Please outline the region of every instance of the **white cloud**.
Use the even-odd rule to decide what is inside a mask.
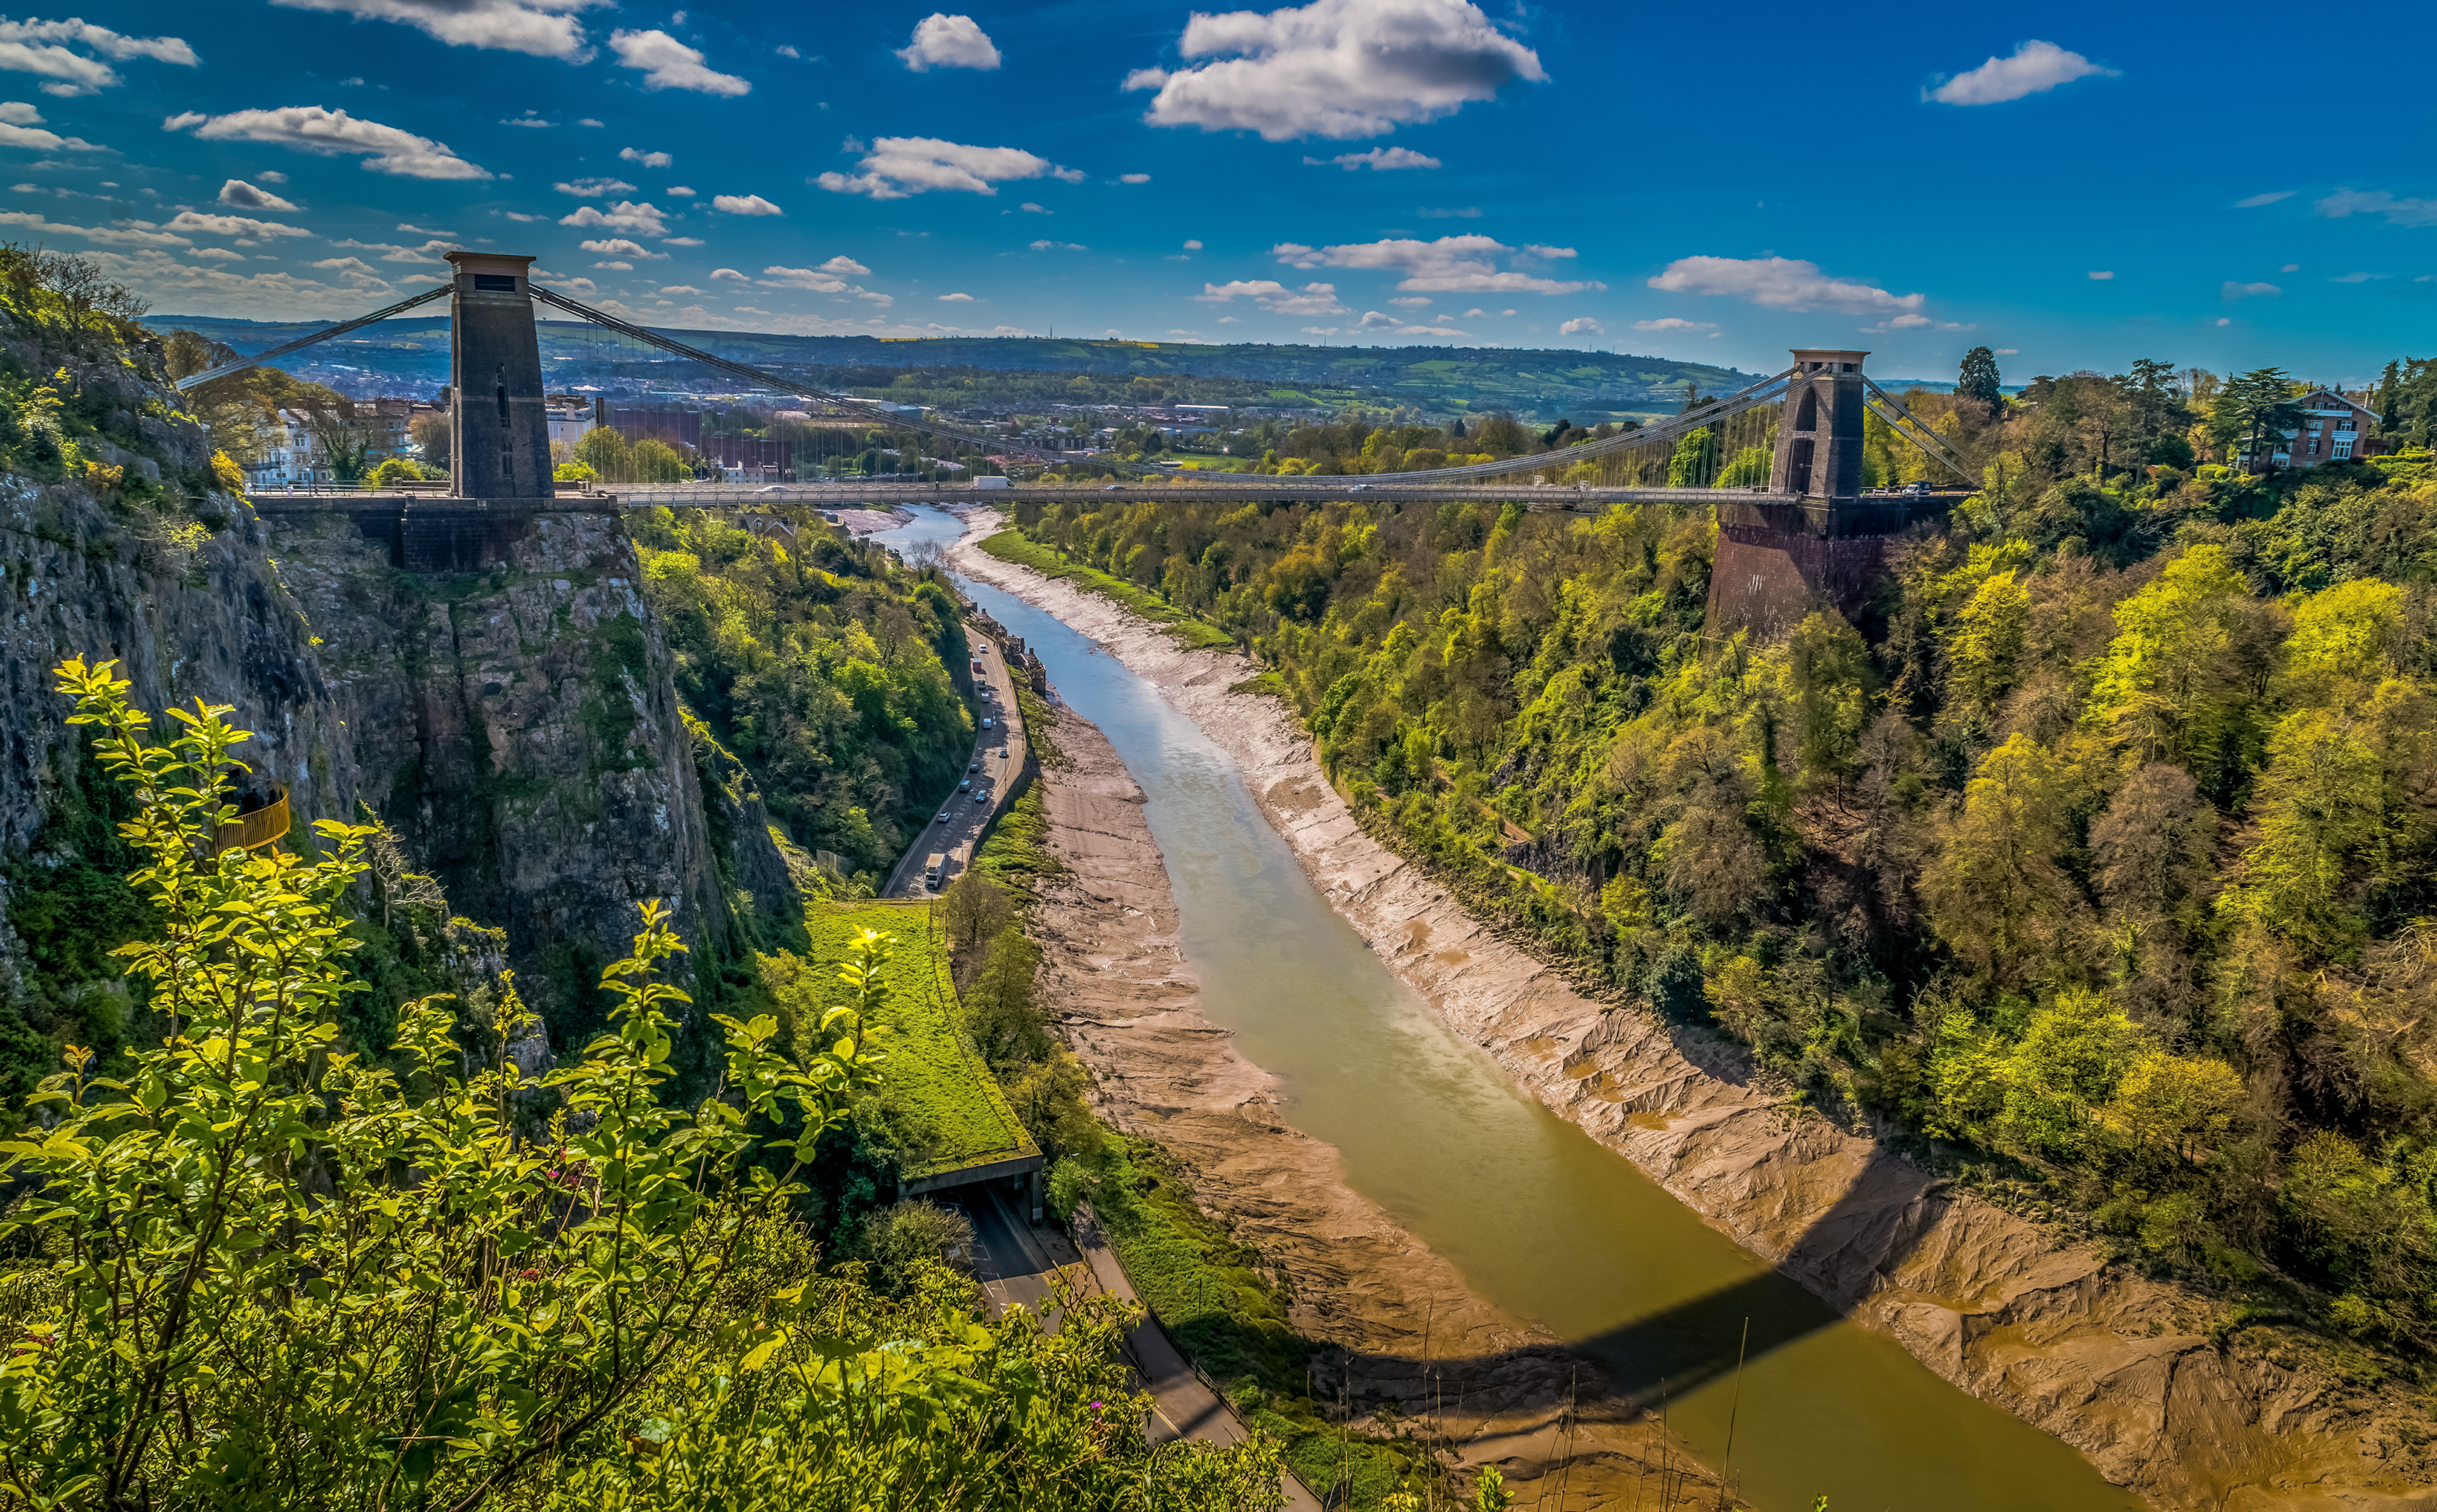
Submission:
[[[635,264],[622,259],[596,261],[591,265],[594,269],[620,271],[632,271]]]
[[[2389,278],[2391,274],[2356,271],[2347,274],[2332,276],[2328,281],[2341,284],[2358,284]]]
[[[654,252],[628,238],[610,238],[599,240],[586,240],[579,243],[582,250],[603,256],[665,260],[670,254]]]
[[[544,215],[537,215],[510,211],[495,211],[494,214],[500,215],[512,221],[519,223],[535,223],[546,222],[550,217]]]
[[[577,120],[574,124],[580,127],[597,129],[605,129],[605,123],[596,118],[585,117]]]
[[[331,245],[343,249],[375,251],[382,253],[381,260],[385,262],[435,265],[444,262],[437,252],[455,249],[458,244],[451,240],[436,238],[412,248],[396,244],[372,243],[352,239],[334,240]]]
[[[1648,287],[1665,291],[1737,297],[1764,307],[1801,311],[1821,307],[1855,314],[1900,314],[1920,311],[1926,300],[1920,292],[1901,295],[1867,284],[1826,276],[1810,261],[1779,257],[1751,259],[1696,256],[1677,259],[1664,272],[1648,280]]]
[[[23,102],[0,102],[0,146],[41,151],[73,150],[79,151],[107,151],[111,149],[77,137],[62,137],[39,126],[43,118],[34,106]]]
[[[1999,356],[2008,356],[2019,355],[2019,349],[2007,348],[1996,348],[1993,355]]]
[[[2235,202],[2235,208],[2249,209],[2261,207],[2280,201],[2292,196],[2297,191],[2288,190],[2257,194]]]
[[[688,236],[665,236],[660,238],[664,245],[668,245],[691,248],[706,245],[704,239]]]
[[[192,246],[188,237],[161,230],[153,221],[120,220],[108,227],[85,227],[51,221],[38,213],[19,212],[0,212],[0,225],[13,226],[40,234],[71,235],[108,245],[157,248]]]
[[[1380,171],[1402,169],[1434,169],[1444,166],[1440,159],[1400,147],[1390,147],[1356,153],[1345,153],[1327,160],[1306,157],[1304,161],[1308,165],[1321,165],[1324,162],[1352,171],[1366,167]]]
[[[693,296],[703,295],[705,290],[692,286],[684,285],[662,285],[659,291],[664,294],[678,294]]]
[[[1041,239],[1029,243],[1029,249],[1037,252],[1057,250],[1079,252],[1090,250],[1084,244]]]
[[[1072,182],[1083,177],[1078,171],[1066,169],[1030,152],[1016,148],[973,147],[927,137],[884,137],[875,139],[854,176],[824,171],[815,182],[831,192],[864,194],[877,200],[897,200],[935,189],[995,195],[994,183],[1053,176]]]
[[[1476,307],[1466,310],[1461,318],[1483,318],[1488,314],[1483,308]]]
[[[1158,126],[1198,126],[1206,130],[1254,130],[1271,142],[1302,137],[1363,138],[1451,114],[1466,103],[1490,99],[1506,82],[1547,78],[1536,54],[1499,31],[1470,0],[1313,0],[1312,4],[1268,12],[1194,13],[1182,37],[1179,50],[1186,60],[1208,60],[1176,71],[1140,68],[1124,79],[1125,90],[1157,90],[1144,119]]]
[[[2225,327],[2230,326],[2233,322],[2230,318],[2220,317],[2214,322],[2218,327]]]
[[[658,236],[667,234],[663,213],[648,202],[622,201],[615,202],[605,212],[587,204],[560,219],[558,224],[584,229],[602,229]]]
[[[1054,213],[1039,203],[1031,201],[1026,201],[1017,206],[1019,210],[1026,213],[1050,215]]]
[[[2415,227],[2437,225],[2437,199],[2399,198],[2385,190],[2362,192],[2343,188],[2315,202],[2314,209],[2319,216],[2329,218],[2344,218],[2356,214],[2383,216],[2391,225]]]
[[[1565,320],[1560,328],[1560,336],[1573,336],[1581,334],[1594,334],[1604,335],[1604,328],[1597,319],[1587,317]]]
[[[1187,252],[1203,250],[1203,242],[1199,239],[1188,239],[1182,244]]]
[[[325,281],[280,270],[245,274],[216,263],[191,263],[163,252],[147,250],[131,253],[99,251],[86,254],[109,275],[152,299],[158,307],[235,317],[291,321],[304,317],[338,318],[362,313],[368,286],[360,275]]]
[[[2093,281],[2112,281],[2116,276],[2113,270],[2090,270],[2086,276]]]
[[[2281,298],[2283,291],[2279,286],[2264,282],[2246,283],[2228,281],[2221,285],[2221,297],[2230,302],[2252,298]]]
[[[797,288],[824,293],[844,293],[850,288],[844,278],[820,269],[772,265],[763,269],[763,277],[757,281],[765,287]],[[743,278],[731,269],[721,269],[711,274],[714,280],[725,277]]]
[[[1631,328],[1637,331],[1657,333],[1673,332],[1689,332],[1719,329],[1714,322],[1701,322],[1679,318],[1669,317],[1654,320],[1633,322]]]
[[[1457,208],[1424,208],[1417,212],[1422,218],[1481,218],[1482,212],[1477,207],[1461,207]]]
[[[307,265],[315,269],[338,272],[362,279],[384,283],[376,269],[358,257],[349,256],[319,260]]]
[[[557,192],[580,199],[592,199],[617,193],[629,193],[635,191],[636,186],[620,179],[603,176],[556,182],[552,186]]]
[[[242,217],[207,214],[183,210],[167,223],[167,229],[172,232],[269,240],[283,236],[297,237],[308,236],[313,234],[298,226]]]
[[[1137,185],[1148,182],[1151,177],[1148,173],[1143,173],[1137,172],[1121,174],[1118,181],[1122,183],[1131,185]]]
[[[1251,298],[1271,313],[1294,316],[1322,316],[1350,313],[1337,297],[1333,284],[1311,282],[1299,290],[1290,289],[1275,280],[1236,280],[1223,285],[1205,283],[1203,293],[1192,297],[1200,303],[1227,303],[1238,297]]]
[[[968,293],[958,292],[950,292],[937,297],[940,302],[960,303],[973,303],[973,297]]]
[[[715,281],[724,279],[745,282],[747,276],[736,269],[728,268],[715,269],[710,276]]]
[[[622,148],[618,156],[622,161],[633,162],[645,168],[656,168],[669,166],[673,161],[672,155],[664,151],[645,151],[630,147]]]
[[[2280,271],[2288,273],[2298,272],[2300,269],[2300,265],[2296,263],[2288,263],[2281,266]]]
[[[230,179],[225,182],[217,198],[219,203],[237,208],[273,212],[296,212],[300,207],[285,199],[241,180]]]
[[[2115,77],[2120,71],[2095,65],[2082,56],[2042,40],[2021,43],[2013,55],[2003,59],[1992,56],[1981,65],[1923,91],[1923,99],[1957,106],[1972,106],[2007,102],[2054,89],[2071,81],[2089,76]]]
[[[191,257],[213,261],[245,261],[245,254],[225,248],[210,247],[192,248],[186,254]]]
[[[430,180],[490,180],[494,174],[457,156],[444,144],[392,127],[317,106],[293,106],[264,110],[248,110],[209,117],[194,112],[171,116],[163,123],[167,130],[191,130],[198,139],[213,141],[252,141],[277,144],[325,155],[362,154],[366,169],[391,175]]]
[[[696,196],[696,191],[690,186],[682,185],[670,185],[664,192],[669,196],[675,198],[692,198]]]
[[[952,67],[989,71],[1001,67],[1001,55],[988,35],[970,16],[934,13],[916,25],[910,44],[895,54],[912,71],[920,72],[935,67]]]
[[[89,95],[124,82],[115,71],[100,61],[72,49],[81,46],[118,61],[141,57],[193,68],[201,61],[190,46],[180,38],[133,38],[76,18],[57,22],[33,19],[16,21],[0,18],[0,69],[29,74],[50,80],[39,86],[44,93],[63,97]]]
[[[783,212],[778,205],[759,195],[737,196],[731,195],[718,195],[713,198],[712,208],[721,213],[747,217],[770,217],[782,216]]]
[[[820,265],[820,271],[833,275],[850,276],[869,276],[871,269],[848,255],[838,254]]]
[[[535,129],[554,129],[558,123],[541,117],[530,107],[524,116],[501,119],[499,124],[504,126]]]
[[[289,180],[289,176],[283,172],[272,170],[262,170],[255,176],[265,182],[274,184],[285,184]]]
[[[451,45],[517,52],[581,63],[594,56],[573,13],[605,0],[272,0],[288,8],[347,14],[359,19],[388,21],[409,26]]]
[[[674,89],[722,96],[741,96],[750,92],[750,83],[740,78],[716,72],[705,66],[703,53],[681,43],[665,32],[655,30],[615,30],[608,41],[622,66],[645,73],[644,87],[649,90]]]
[[[1425,296],[1404,296],[1392,299],[1388,303],[1398,306],[1411,308],[1427,307],[1434,302]]]
[[[1281,243],[1271,249],[1280,261],[1297,269],[1334,268],[1390,269],[1405,274],[1396,287],[1407,292],[1532,292],[1562,294],[1606,287],[1591,281],[1558,281],[1495,267],[1494,257],[1517,255],[1517,250],[1478,234],[1445,237],[1432,241],[1400,238],[1316,249],[1294,243]],[[1572,257],[1571,249],[1530,248],[1521,251],[1543,257]]]

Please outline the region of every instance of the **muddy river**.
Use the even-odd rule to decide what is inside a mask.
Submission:
[[[1040,654],[1062,701],[1103,729],[1147,795],[1147,818],[1171,876],[1188,959],[1202,985],[1204,1016],[1234,1032],[1243,1055],[1283,1080],[1289,1121],[1340,1151],[1345,1179],[1457,1266],[1475,1291],[1514,1314],[1545,1325],[1609,1372],[1613,1384],[1657,1408],[1713,1467],[1724,1458],[1734,1415],[1731,1471],[1739,1492],[1766,1512],[1806,1512],[1824,1492],[1833,1512],[2045,1512],[2140,1508],[2070,1447],[1946,1383],[1888,1339],[1856,1327],[1706,1224],[1628,1163],[1518,1090],[1484,1052],[1456,1037],[1417,995],[1397,981],[1310,884],[1218,748],[1140,678],[1058,619],[991,585],[959,579],[960,587]],[[901,549],[955,539],[962,525],[941,511],[922,510],[914,524],[874,538]],[[1745,1326],[1754,1343],[1738,1386],[1732,1360]]]

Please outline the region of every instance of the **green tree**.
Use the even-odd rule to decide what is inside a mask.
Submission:
[[[2078,903],[2078,893],[2061,866],[2072,806],[2068,773],[2044,747],[2019,732],[1982,759],[1967,789],[1961,812],[1948,827],[1920,882],[1935,930],[1967,962],[2002,982],[2021,982],[2054,971]]]
[[[1977,400],[1996,409],[2002,408],[2003,401],[1999,371],[1993,351],[1986,346],[1977,346],[1967,352],[1961,360],[1955,391],[1958,396]]]
[[[220,706],[197,705],[168,747],[156,746],[111,666],[70,661],[58,670],[105,769],[131,787],[141,810],[127,833],[149,863],[132,879],[160,913],[161,935],[122,950],[170,1026],[169,1038],[108,1077],[79,1050],[34,1099],[56,1121],[46,1136],[0,1147],[27,1194],[0,1218],[0,1240],[33,1244],[45,1262],[10,1279],[37,1298],[27,1326],[43,1345],[12,1365],[0,1397],[0,1476],[29,1504],[372,1504],[394,1486],[439,1503],[471,1507],[535,1476],[555,1446],[599,1431],[705,1322],[733,1274],[742,1225],[782,1202],[788,1180],[740,1159],[752,1144],[747,1120],[792,1114],[817,1132],[874,1073],[855,1011],[836,1011],[816,1062],[798,1069],[771,1051],[776,1021],[726,1019],[728,1096],[685,1114],[660,1101],[681,991],[653,979],[679,946],[657,903],[646,903],[634,954],[604,971],[615,1028],[551,1079],[570,1116],[542,1142],[519,1138],[511,1121],[519,1077],[504,1061],[465,1081],[442,999],[404,1006],[396,1049],[403,1075],[335,1049],[334,1009],[354,989],[340,901],[362,871],[366,828],[322,821],[323,859],[213,849],[214,828],[235,815],[220,788],[242,739]],[[873,961],[849,967],[878,993]]]

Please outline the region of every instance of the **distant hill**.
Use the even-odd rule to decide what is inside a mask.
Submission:
[[[1159,388],[1170,401],[1327,407],[1357,400],[1449,412],[1509,408],[1527,413],[1673,413],[1691,386],[1705,393],[1733,391],[1763,376],[1727,367],[1648,356],[1552,349],[1174,343],[1026,338],[898,339],[788,335],[670,328],[664,334],[720,356],[858,391],[912,389],[936,403],[940,372],[962,372],[973,402],[1023,402],[1041,398],[1056,385],[988,379],[985,374],[1090,375],[1075,396],[1097,402]],[[447,319],[395,319],[305,351],[279,366],[351,393],[430,393],[447,381]],[[583,322],[539,322],[545,371],[553,391],[588,385],[608,391],[683,392],[692,374],[707,391],[732,391],[733,385]],[[161,314],[147,322],[159,330],[190,329],[247,355],[318,329],[320,322],[270,322]]]

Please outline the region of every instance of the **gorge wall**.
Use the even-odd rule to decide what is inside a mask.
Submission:
[[[749,790],[687,727],[673,683],[673,661],[644,598],[635,551],[613,517],[543,518],[500,566],[480,574],[427,578],[398,571],[342,516],[265,524],[238,495],[213,495],[197,513],[218,528],[177,537],[155,517],[74,484],[0,478],[0,843],[21,894],[80,859],[62,813],[100,803],[103,785],[50,671],[67,656],[116,659],[138,705],[155,712],[198,699],[234,705],[257,782],[287,787],[293,816],[289,845],[307,848],[315,819],[359,820],[364,804],[397,831],[414,867],[440,879],[453,912],[505,930],[520,989],[563,1051],[602,1025],[591,987],[601,964],[623,953],[646,897],[668,905],[704,976],[739,945],[728,876],[776,918],[794,906],[788,868]],[[0,1000],[38,1034],[61,1030],[39,1019],[79,982],[36,995],[30,978],[44,968],[20,932],[0,928]],[[209,455],[195,426],[163,425],[159,442],[177,460]]]

